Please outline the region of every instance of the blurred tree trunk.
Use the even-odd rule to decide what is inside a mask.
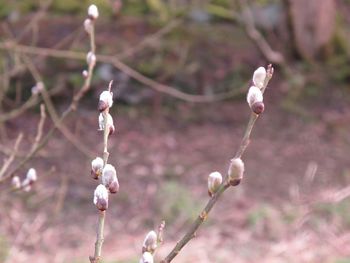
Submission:
[[[330,43],[334,35],[335,27],[336,5],[335,0],[286,0],[287,5],[288,7],[290,23],[294,40],[295,49],[299,55],[305,59],[311,60],[320,55],[328,55],[324,53],[330,47]]]

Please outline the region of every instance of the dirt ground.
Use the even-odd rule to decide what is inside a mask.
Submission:
[[[347,187],[350,181],[348,122],[341,122],[350,113],[345,110],[340,111],[331,105],[325,111],[310,107],[308,120],[282,109],[277,92],[271,88],[266,96],[266,110],[256,124],[248,150],[243,157],[246,167],[245,178],[240,186],[227,190],[195,237],[174,261],[179,263],[196,262],[207,263],[246,262],[350,262],[350,206]],[[168,253],[207,201],[207,175],[215,170],[225,173],[229,162],[240,142],[249,114],[249,109],[243,98],[235,101],[205,105],[190,105],[178,102],[173,110],[165,107],[160,114],[155,115],[148,106],[120,106],[117,101],[112,113],[116,123],[117,133],[112,136],[109,143],[110,163],[116,166],[121,187],[119,193],[111,198],[107,214],[103,254],[104,262],[132,263],[138,261],[144,236],[150,230],[156,227],[162,219],[166,219],[165,240],[155,256],[159,260]],[[57,132],[46,148],[29,164],[37,169],[40,179],[31,193],[1,193],[0,260],[9,263],[32,262],[86,262],[93,250],[98,212],[91,201],[96,182],[90,178],[90,161],[94,156],[89,157],[81,153]],[[69,120],[67,125],[85,146],[98,155],[102,153],[102,134],[97,131],[97,113],[87,105]],[[24,127],[30,145],[38,115],[34,115],[13,121],[9,126],[14,132],[18,126]]]

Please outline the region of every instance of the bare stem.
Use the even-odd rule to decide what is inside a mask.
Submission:
[[[90,262],[92,263],[96,263],[100,262],[102,246],[104,239],[104,229],[105,215],[106,215],[105,211],[99,211],[99,218],[98,225],[97,238],[95,244],[95,250],[94,257],[90,257]]]
[[[229,188],[230,186],[228,182],[228,175],[226,175],[224,182],[219,188],[215,194],[209,199],[205,207],[192,224],[185,234],[172,250],[160,263],[168,263],[172,261],[178,254],[181,250],[190,240],[196,236],[196,232],[202,224],[207,218],[211,210],[225,190]],[[243,138],[237,151],[234,158],[240,158],[243,154],[249,143],[251,132],[254,126],[255,122],[259,116],[254,113],[252,113],[246,128]],[[271,79],[273,73],[273,69],[271,65],[268,66],[267,74],[262,91],[264,92],[270,79]]]

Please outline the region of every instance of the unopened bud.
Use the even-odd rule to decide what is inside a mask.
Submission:
[[[40,93],[44,88],[44,84],[42,82],[38,82],[37,84],[36,82],[36,85],[32,87],[31,91],[33,95],[36,95]]]
[[[82,72],[82,76],[85,78],[88,78],[89,74],[87,70],[83,70]]]
[[[221,173],[217,172],[213,172],[209,174],[208,181],[208,193],[210,197],[217,191],[219,187],[222,183],[222,177]]]
[[[108,91],[104,91],[100,94],[98,108],[99,111],[102,112],[108,108],[112,107],[113,103],[113,95],[110,91],[106,90]]]
[[[266,69],[263,67],[259,67],[258,69],[254,71],[253,77],[253,81],[254,85],[260,89],[262,89],[264,85],[264,83],[267,73],[266,74]]]
[[[238,185],[241,181],[243,177],[244,169],[244,165],[243,161],[239,158],[233,158],[235,159],[231,159],[231,162],[229,167],[228,172],[229,181],[230,185],[234,186]]]
[[[108,207],[108,191],[106,187],[102,184],[101,184],[97,186],[94,192],[94,195],[93,202],[100,211],[103,211],[107,209]]]
[[[264,110],[263,95],[261,91],[258,87],[254,86],[251,86],[248,92],[247,97],[247,101],[251,109],[254,113],[259,114],[263,112]]]
[[[96,62],[96,56],[93,52],[89,51],[87,54],[86,59],[88,65],[90,66],[94,66]]]
[[[89,18],[91,18],[93,20],[97,19],[99,15],[98,9],[96,5],[93,4],[89,6],[88,10],[88,14]]]
[[[12,179],[11,184],[14,189],[16,189],[20,188],[21,185],[20,180],[18,176],[14,176]]]
[[[93,178],[97,180],[98,178],[102,173],[103,166],[104,162],[102,158],[98,157],[96,157],[91,163],[91,174]]]
[[[88,18],[84,20],[84,27],[85,31],[89,34],[91,34],[93,29],[93,23],[91,19],[89,18]]]
[[[156,232],[152,230],[146,236],[143,243],[142,252],[149,252],[153,253],[157,247],[157,236]]]
[[[113,123],[113,119],[112,117],[108,112],[107,117],[107,126],[109,129],[109,135],[113,134],[115,130],[114,124]],[[99,130],[104,130],[105,128],[105,126],[104,113],[100,113],[99,118]]]
[[[34,168],[30,168],[27,173],[26,178],[30,183],[34,183],[37,179],[37,174],[35,169]]]
[[[141,259],[140,259],[139,263],[152,263],[154,262],[153,257],[153,255],[149,252],[144,252],[142,255]]]
[[[105,187],[108,188],[111,193],[117,193],[119,189],[119,184],[115,168],[112,165],[108,164],[107,163],[103,169],[102,176],[102,182]]]

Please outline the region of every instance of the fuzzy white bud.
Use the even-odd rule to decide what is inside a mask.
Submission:
[[[157,236],[156,232],[152,230],[146,236],[143,243],[142,252],[149,252],[153,253],[157,247]]]
[[[239,158],[233,158],[235,159],[231,159],[231,162],[228,170],[229,182],[232,186],[235,186],[239,184],[243,177],[244,169],[244,165],[243,161]]]
[[[94,20],[98,18],[99,14],[98,9],[96,5],[93,4],[89,6],[88,9],[88,14],[89,18],[93,19]]]
[[[87,54],[86,59],[88,65],[90,66],[94,66],[96,62],[96,56],[93,52],[89,51]]]
[[[85,78],[88,78],[89,74],[87,70],[83,70],[82,72],[82,76]]]
[[[26,179],[28,179],[30,183],[32,183],[36,181],[37,179],[37,174],[35,169],[34,168],[30,168],[27,173],[26,175]]]
[[[111,165],[110,164],[106,164],[102,172],[102,182],[105,187],[108,188],[111,193],[117,193],[119,189],[119,184],[115,168]]]
[[[104,163],[103,159],[99,157],[96,157],[91,163],[91,174],[94,179],[99,179],[97,178],[101,175]]]
[[[263,112],[264,110],[263,96],[262,92],[259,88],[255,86],[251,86],[247,94],[247,101],[249,105],[249,106],[254,113],[259,114]]]
[[[263,87],[266,76],[267,75],[266,70],[264,67],[259,67],[258,69],[254,71],[253,77],[253,81],[254,85],[258,87],[260,89],[264,88]]]
[[[21,184],[20,180],[18,176],[14,176],[12,179],[11,183],[12,187],[16,189],[20,188]]]
[[[104,91],[100,94],[98,108],[99,111],[102,112],[108,108],[112,107],[113,103],[113,95],[110,91],[106,90],[107,91]]]
[[[208,179],[208,192],[209,196],[212,196],[217,190],[222,183],[222,177],[221,173],[220,173],[216,171],[209,174]]]
[[[144,252],[142,255],[141,259],[140,259],[139,263],[152,263],[154,262],[153,255],[149,252]]]
[[[88,18],[84,20],[84,27],[85,31],[89,34],[91,34],[93,29],[93,23],[91,19],[89,18]]]
[[[101,184],[97,186],[94,192],[94,195],[93,202],[99,210],[103,211],[107,209],[108,207],[108,191],[106,187],[102,184]]]
[[[44,86],[43,82],[40,82],[36,83],[36,85],[32,87],[31,91],[32,93],[32,95],[36,95],[40,93],[44,88]]]
[[[107,116],[107,127],[109,127],[109,135],[113,134],[115,130],[115,129],[112,116],[108,113]],[[98,118],[99,124],[99,130],[104,130],[105,128],[104,113],[100,113],[99,116],[99,120]]]

